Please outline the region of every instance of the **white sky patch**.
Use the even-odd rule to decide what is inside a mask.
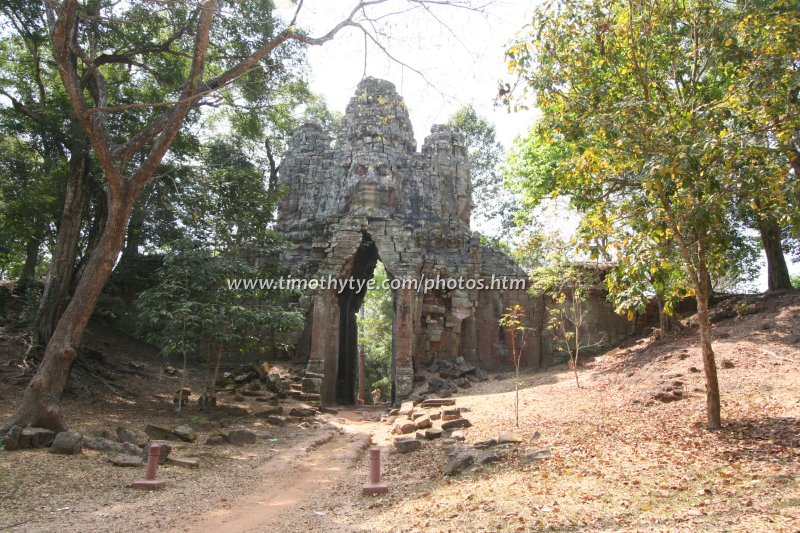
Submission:
[[[431,6],[431,14],[419,8],[404,12],[412,4],[398,0],[372,7],[367,13],[373,18],[388,13],[396,13],[378,21],[381,43],[392,56],[421,73],[424,77],[390,59],[375,43],[366,42],[366,71],[364,34],[359,29],[347,28],[324,46],[309,48],[310,80],[311,89],[324,97],[331,109],[343,112],[363,74],[392,81],[405,101],[410,113],[418,146],[424,140],[433,124],[443,123],[462,105],[470,104],[483,116],[496,125],[498,138],[507,147],[515,136],[525,132],[533,122],[532,112],[510,113],[493,105],[499,82],[509,78],[504,56],[505,47],[530,19],[536,2],[521,0],[495,0],[480,13],[448,6]],[[338,21],[347,16],[356,2],[340,0],[306,0],[297,23],[316,36],[325,33]]]

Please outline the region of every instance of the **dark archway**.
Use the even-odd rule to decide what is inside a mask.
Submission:
[[[346,405],[355,403],[355,389],[357,376],[358,346],[358,330],[356,314],[361,307],[366,294],[368,281],[372,279],[375,267],[379,258],[377,247],[368,233],[364,232],[362,236],[362,241],[355,254],[345,289],[339,296],[340,318],[339,350],[338,357],[336,387],[336,397],[337,403]]]

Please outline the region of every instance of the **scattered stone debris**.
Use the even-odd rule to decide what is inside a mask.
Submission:
[[[443,430],[439,428],[429,428],[425,430],[424,434],[426,439],[431,440],[437,439],[441,437],[443,432]]]
[[[164,368],[163,372],[165,376],[176,377],[181,376],[182,372],[181,370],[176,368],[171,365],[167,364]]]
[[[462,431],[458,430],[446,430],[442,432],[442,437],[454,441],[458,441],[462,442],[466,440],[466,437]]]
[[[21,450],[31,448],[45,448],[50,446],[56,435],[54,431],[44,428],[30,427],[26,427],[22,429],[18,440],[17,449]]]
[[[19,444],[19,440],[22,432],[22,428],[17,425],[13,425],[8,431],[0,440],[0,445],[1,443],[4,449],[10,451],[18,449]]]
[[[406,434],[414,432],[418,429],[417,425],[413,421],[407,420],[400,420],[396,422],[394,427],[392,431],[393,434]]]
[[[414,421],[418,429],[422,429],[431,428],[433,424],[429,416],[427,414],[415,419]]]
[[[487,439],[489,440],[477,442],[473,445],[474,447],[479,449],[483,449],[495,446],[499,443],[497,439]]]
[[[172,429],[166,426],[156,425],[152,424],[148,424],[145,428],[144,432],[150,439],[163,440],[179,440],[179,436],[173,434]]]
[[[152,440],[167,440],[176,441],[193,442],[196,440],[197,436],[195,432],[191,427],[184,425],[172,428],[166,426],[158,425],[148,424],[143,432]]]
[[[253,415],[260,418],[268,418],[275,415],[283,415],[284,411],[281,406],[275,406],[259,412]]]
[[[143,459],[139,456],[129,455],[123,454],[119,454],[109,458],[109,462],[111,462],[114,466],[125,467],[138,467],[142,465]]]
[[[551,449],[545,448],[540,448],[527,452],[524,456],[524,462],[537,462],[552,457]]]
[[[102,437],[84,436],[83,441],[83,446],[89,449],[102,452],[108,452],[125,455],[140,455],[141,449],[134,444],[114,441],[110,439]]]
[[[251,431],[243,429],[238,429],[236,430],[231,430],[228,434],[227,439],[229,443],[238,446],[243,446],[246,444],[255,444],[256,440],[256,434]]]
[[[507,450],[521,443],[523,439],[512,435],[502,434],[497,437],[476,443],[470,447],[462,445],[453,445],[445,449],[445,454],[449,459],[443,474],[450,476],[461,472],[474,465],[479,466],[503,461],[507,455]],[[451,439],[455,436],[451,435]]]
[[[145,447],[148,443],[150,439],[146,433],[137,429],[122,427],[116,428],[116,435],[120,442],[133,444],[141,448]]]
[[[292,416],[300,418],[305,418],[314,417],[316,414],[316,410],[311,408],[292,408],[289,413],[291,417]]]
[[[446,398],[429,398],[422,401],[420,405],[422,408],[426,408],[447,406],[451,406],[455,405],[456,401],[455,399]]]
[[[402,403],[400,408],[398,412],[398,416],[410,416],[414,409],[414,402],[408,401]]]
[[[471,449],[455,448],[449,455],[450,459],[445,468],[445,475],[451,476],[459,473],[474,464],[477,458],[477,450]]]
[[[226,444],[227,440],[224,435],[213,434],[208,436],[205,442],[206,445],[222,445]]]
[[[81,452],[83,447],[83,437],[80,433],[72,431],[65,431],[57,434],[52,443],[49,450],[52,453],[68,455],[73,455]]]
[[[189,403],[190,397],[192,393],[192,389],[188,387],[184,387],[173,394],[173,401],[176,406],[179,402],[183,405],[187,405]]]
[[[195,431],[193,431],[191,427],[184,425],[176,427],[171,432],[185,442],[193,442],[197,440],[197,435]]]
[[[285,426],[287,421],[285,417],[278,415],[271,415],[267,417],[267,422],[272,425],[281,426]]]
[[[420,449],[422,444],[421,441],[414,438],[408,437],[398,437],[394,439],[394,445],[399,453],[407,453],[418,450]]]
[[[442,421],[449,421],[456,420],[461,418],[461,411],[457,408],[450,409],[444,409],[441,413],[441,417]]]
[[[680,400],[684,398],[684,382],[678,379],[675,379],[669,382],[662,382],[659,386],[657,391],[652,395],[652,399],[664,403],[668,403]],[[680,376],[680,374],[676,374],[675,376]]]
[[[508,444],[518,444],[522,442],[522,438],[517,436],[513,435],[502,433],[497,437],[497,442],[499,445]],[[539,432],[536,432],[537,437]]]
[[[471,422],[465,418],[459,418],[457,419],[443,422],[441,426],[443,430],[462,428],[468,428],[472,426]]]

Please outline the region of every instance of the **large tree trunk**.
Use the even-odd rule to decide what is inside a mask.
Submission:
[[[92,221],[88,231],[85,251],[78,261],[74,274],[75,283],[81,278],[91,255],[98,244],[102,235],[108,217],[107,194],[94,180],[88,180],[90,190],[93,190],[89,200],[92,213],[91,217]],[[74,283],[71,289],[74,290]]]
[[[698,269],[699,281],[696,285],[697,317],[700,335],[703,362],[706,381],[707,403],[707,428],[713,430],[721,428],[721,402],[714,351],[712,347],[711,326],[709,311],[709,303],[711,288],[705,265],[701,264]]]
[[[128,225],[125,241],[120,259],[120,264],[125,264],[134,263],[139,256],[139,248],[143,243],[144,213],[141,207],[135,207]]]
[[[102,236],[87,265],[84,276],[79,280],[74,294],[59,321],[46,347],[41,365],[25,391],[22,401],[15,413],[5,426],[4,430],[14,425],[44,427],[60,431],[66,428],[60,404],[60,398],[69,376],[70,370],[83,333],[105,284],[110,275],[123,243],[128,219],[130,215],[135,195],[127,193],[123,199],[109,198],[109,216]]]
[[[781,230],[780,225],[771,217],[765,216],[759,218],[758,222],[762,243],[767,260],[768,286],[768,291],[788,290],[792,289],[791,280],[782,247]]]
[[[75,270],[75,261],[77,256],[85,194],[86,178],[89,168],[89,154],[83,150],[76,150],[70,157],[68,178],[64,206],[57,239],[45,284],[44,291],[33,323],[34,339],[36,344],[43,346],[47,344],[67,304]]]
[[[663,296],[656,295],[656,299],[659,316],[659,338],[664,338],[665,335],[674,331],[679,327],[677,322],[674,316],[668,313],[665,309],[665,301]]]
[[[28,289],[35,279],[36,275],[36,269],[38,262],[41,239],[34,236],[30,236],[26,244],[26,259],[17,284],[17,289],[23,292]]]

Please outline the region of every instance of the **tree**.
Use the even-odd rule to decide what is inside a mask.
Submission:
[[[168,358],[178,356],[184,365],[184,375],[189,358],[199,359],[204,356],[207,371],[206,390],[208,397],[214,397],[220,360],[229,352],[247,352],[265,354],[271,349],[284,347],[291,332],[301,328],[304,319],[301,311],[286,306],[289,295],[286,291],[272,290],[257,290],[242,292],[227,289],[226,280],[232,277],[256,279],[274,276],[277,269],[255,268],[245,256],[233,251],[220,252],[199,244],[184,241],[173,244],[174,248],[166,255],[163,267],[157,272],[155,285],[139,294],[136,303],[141,330],[147,339],[162,348],[162,353]]]
[[[33,321],[33,333],[35,344],[45,345],[65,307],[73,283],[86,203],[89,199],[90,175],[93,169],[88,140],[71,108],[66,92],[60,81],[57,67],[52,60],[52,47],[43,2],[26,2],[11,0],[0,5],[0,17],[7,32],[3,37],[3,55],[0,61],[0,94],[11,106],[0,109],[0,119],[5,127],[40,152],[43,162],[43,171],[52,181],[50,195],[60,199],[61,213],[48,213],[48,224],[57,228],[57,235],[49,250],[50,260],[42,296]],[[33,195],[34,191],[24,191],[23,195]]]
[[[525,316],[525,309],[521,306],[517,304],[507,308],[505,313],[501,316],[499,323],[500,327],[505,329],[510,343],[510,353],[515,369],[515,426],[519,428],[519,390],[520,384],[519,374],[521,363],[523,350],[527,341],[528,329],[524,324]]]
[[[627,315],[629,320],[645,313],[649,301],[655,301],[659,315],[659,325],[657,336],[662,337],[681,326],[674,316],[675,306],[680,300],[689,295],[691,290],[690,283],[681,264],[681,258],[673,241],[653,236],[639,238],[639,234],[622,232],[614,242],[616,262],[606,278],[609,295],[615,306],[616,311]]]
[[[44,168],[45,164],[40,154],[14,136],[9,135],[0,138],[0,211],[0,264],[7,275],[18,277],[17,289],[23,292],[35,281],[40,252],[40,248],[51,232],[48,217],[53,211],[57,200],[52,193],[52,177],[47,175]]]
[[[608,235],[608,227],[627,227],[638,240],[654,239],[675,243],[685,276],[689,279],[697,301],[699,330],[706,381],[708,428],[721,428],[720,400],[709,318],[712,277],[730,270],[729,248],[735,240],[736,228],[729,214],[738,197],[735,176],[726,166],[724,125],[730,122],[731,112],[727,107],[735,68],[726,62],[726,41],[732,37],[741,14],[734,5],[710,0],[699,0],[678,4],[668,1],[568,0],[538,11],[532,29],[508,50],[509,66],[519,74],[523,85],[536,93],[536,102],[542,113],[538,133],[566,147],[557,167],[551,193],[569,195],[572,205],[582,213],[582,228],[589,234]]]
[[[477,113],[472,106],[463,106],[448,121],[448,125],[463,136],[466,144],[472,180],[473,206],[473,219],[479,227],[487,228],[485,232],[491,237],[496,238],[507,233],[513,226],[513,213],[514,197],[504,185],[500,165],[504,151],[502,144],[496,140],[495,127]]]
[[[359,1],[345,18],[320,37],[310,37],[296,27],[303,3],[299,1],[287,24],[278,17],[271,0],[222,5],[213,0],[204,0],[196,5],[177,2],[156,10],[137,4],[111,5],[65,0],[59,3],[47,2],[41,11],[47,21],[53,57],[73,113],[90,143],[107,187],[107,213],[102,232],[75,288],[74,293],[47,344],[41,365],[30,383],[16,412],[6,424],[32,425],[60,429],[65,427],[59,400],[82,335],[104,285],[110,275],[123,244],[129,220],[139,195],[153,178],[189,116],[203,105],[213,105],[213,98],[246,94],[247,90],[269,81],[279,59],[299,45],[323,45],[343,29],[353,27],[375,38],[361,22],[367,19],[366,8],[385,0]],[[144,84],[154,89],[150,98],[137,91],[131,100],[124,89]],[[166,77],[154,72],[149,65],[169,64]],[[131,133],[126,120],[138,117],[138,132]]]
[[[800,191],[800,16],[793,2],[758,0],[751,2],[737,2],[737,22],[724,44],[725,59],[730,65],[732,80],[724,106],[731,111],[731,118],[722,133],[727,142],[728,169],[736,176],[741,201],[739,207],[742,218],[760,234],[767,260],[768,290],[792,289],[784,253],[784,243],[789,234],[800,235],[800,210],[797,201]]]
[[[185,369],[189,358],[205,357],[207,373],[206,398],[214,398],[220,360],[229,352],[249,352],[263,355],[285,347],[290,333],[302,327],[303,317],[300,311],[286,305],[293,295],[288,291],[260,288],[245,292],[231,290],[226,281],[233,278],[256,279],[276,278],[283,272],[278,258],[284,247],[284,241],[270,228],[280,191],[267,189],[264,168],[252,162],[244,152],[246,144],[240,136],[216,138],[201,149],[199,162],[186,177],[184,207],[188,216],[182,223],[187,228],[185,236],[166,244],[168,249],[163,266],[157,273],[155,285],[139,294],[136,303],[139,325],[148,340],[161,347],[165,357],[181,357]]]
[[[362,310],[357,316],[359,331],[360,344],[359,348],[363,350],[365,372],[364,377],[366,387],[370,389],[381,388],[383,398],[391,398],[392,334],[393,303],[394,301],[392,291],[386,286],[387,274],[384,265],[379,262],[376,267],[362,305]]]

